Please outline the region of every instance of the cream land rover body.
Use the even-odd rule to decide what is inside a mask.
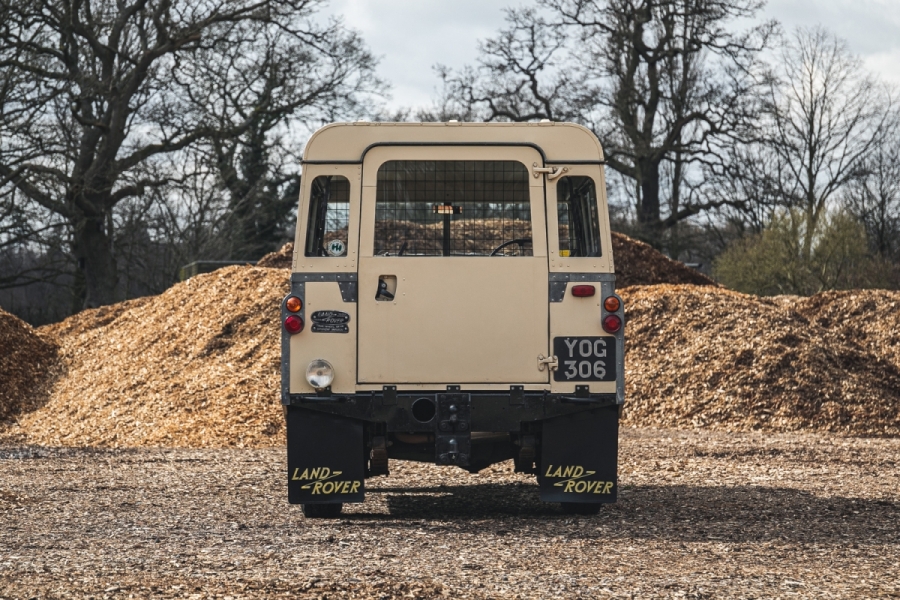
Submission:
[[[622,305],[614,290],[614,273],[601,146],[589,129],[566,123],[361,123],[327,125],[312,136],[305,149],[290,294],[282,304],[282,399],[288,419],[289,501],[303,504],[310,516],[326,516],[343,502],[362,501],[365,476],[388,473],[388,458],[427,460],[474,470],[513,457],[517,470],[538,474],[543,499],[583,508],[614,500],[618,406],[624,402]]]

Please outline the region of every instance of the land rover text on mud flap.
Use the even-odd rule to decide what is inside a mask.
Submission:
[[[624,311],[615,284],[601,146],[590,130],[569,123],[449,123],[336,123],[318,130],[306,144],[290,293],[282,302],[282,396],[287,422],[289,502],[302,504],[307,517],[337,516],[344,502],[363,502],[366,477],[389,474],[389,459],[425,461],[476,471],[511,458],[518,472],[536,474],[543,501],[560,502],[567,511],[591,513],[617,497],[617,440],[619,408],[624,400]]]

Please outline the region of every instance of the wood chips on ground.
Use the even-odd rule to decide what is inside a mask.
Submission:
[[[304,600],[373,599],[570,599],[900,598],[900,460],[900,439],[849,438],[818,434],[727,433],[706,430],[624,429],[619,437],[619,499],[593,516],[564,516],[557,505],[542,503],[533,477],[514,473],[511,460],[472,475],[459,468],[391,460],[391,476],[366,479],[366,503],[345,505],[342,519],[310,520],[286,500],[285,449],[61,449],[0,446],[0,598],[300,598]]]

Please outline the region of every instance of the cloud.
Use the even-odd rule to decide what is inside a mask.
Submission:
[[[436,2],[401,0],[337,0],[331,3],[331,10],[344,18],[346,24],[360,31],[375,55],[381,57],[380,73],[393,84],[392,107],[429,105],[434,95],[439,81],[431,68],[438,63],[457,68],[477,61],[477,41],[494,35],[504,22],[503,8],[518,4],[515,0],[455,0],[451,2]]]
[[[848,41],[855,52],[866,55],[900,47],[900,2],[891,0],[771,0],[765,10],[766,14],[781,21],[788,31],[796,27],[805,27],[822,25]]]
[[[766,16],[781,21],[788,32],[797,27],[823,26],[847,41],[851,50],[863,58],[865,65],[884,80],[900,84],[900,0],[771,0],[765,9]]]
[[[477,62],[477,41],[493,36],[504,24],[504,7],[532,4],[524,0],[456,0],[452,2],[429,0],[333,0],[327,10],[342,17],[348,25],[361,31],[368,45],[382,59],[379,71],[393,86],[392,108],[426,106],[433,100],[439,82],[432,69],[437,62],[456,68]],[[848,41],[850,48],[863,57],[865,64],[885,80],[900,83],[900,0],[770,0],[761,17],[780,20],[788,31],[796,27],[822,25]]]
[[[900,88],[900,48],[896,48],[890,51],[875,53],[866,56],[864,61],[867,68],[877,74],[886,82]]]

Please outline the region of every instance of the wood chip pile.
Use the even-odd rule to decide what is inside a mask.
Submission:
[[[701,273],[667,257],[647,244],[620,233],[612,232],[613,253],[616,269],[618,287],[625,287],[633,285],[650,285],[663,283],[678,284],[708,285],[715,286],[716,282]],[[384,230],[379,238],[388,241],[390,246],[399,248],[406,236],[421,238],[428,237],[424,232],[424,226],[413,223],[402,222],[403,227],[398,227],[395,223],[390,231]],[[288,243],[277,251],[267,254],[257,262],[257,266],[272,268],[292,268],[293,243]],[[472,238],[476,233],[492,239],[500,239],[501,233],[480,222],[479,228],[463,231],[461,222],[453,222],[455,235],[466,238],[467,249],[485,252],[485,248],[474,248]],[[503,239],[515,239],[516,236],[527,237],[528,233],[525,226],[517,222],[514,227],[508,228]],[[440,224],[435,224],[430,236],[432,253],[439,253],[437,229]],[[484,233],[485,229],[489,230],[490,236]]]
[[[452,220],[450,224],[450,246],[452,254],[488,255],[502,243],[518,239],[531,239],[531,222],[524,220],[488,218],[465,219]],[[433,222],[426,224],[411,221],[397,220],[384,220],[376,223],[375,232],[375,246],[374,250],[376,254],[389,253],[395,256],[406,243],[404,254],[438,256],[442,255],[443,239],[443,222]],[[530,255],[532,247],[530,243],[520,247],[514,244],[499,252],[502,254],[517,255],[523,254]]]
[[[94,309],[86,309],[60,322],[47,325],[40,327],[38,331],[43,338],[56,340],[85,333],[107,325],[114,321],[125,312],[133,312],[154,299],[153,295],[130,300]]]
[[[885,290],[825,291],[810,297],[794,297],[793,309],[810,320],[814,325],[834,332],[838,335],[866,347],[874,349],[879,355],[900,368],[900,292]]]
[[[616,232],[612,232],[612,242],[615,267],[617,288],[638,285],[671,284],[690,284],[704,286],[717,286],[718,284],[710,278],[678,261],[672,260],[645,243]]]
[[[898,336],[900,297],[899,292],[861,291],[822,294],[809,298],[766,299],[711,287],[659,285],[632,287],[620,291],[626,306],[626,365],[627,405],[625,422],[635,426],[711,427],[725,430],[822,431],[871,436],[900,435],[900,369]]]
[[[29,443],[72,446],[272,446],[282,443],[283,419],[279,398],[280,377],[279,304],[288,289],[288,279],[283,270],[235,266],[191,278],[158,296],[81,313],[61,323],[39,330],[49,340],[58,340],[64,375],[57,381],[46,404],[41,409],[20,416],[18,426],[6,433],[23,435]]]
[[[34,403],[41,387],[47,380],[48,374],[55,365],[57,350],[56,345],[40,337],[31,326],[12,315],[0,309],[0,422],[8,419],[22,411],[34,408]]]
[[[265,255],[256,263],[256,267],[275,268],[285,268],[289,269],[292,267],[293,247],[293,243],[286,243],[283,247],[276,251]]]
[[[285,269],[232,266],[182,282],[163,294],[80,313],[63,322],[33,330],[13,317],[0,313],[1,370],[3,411],[25,410],[3,433],[30,443],[73,446],[277,446],[283,444],[283,421],[278,393],[280,356],[278,306],[289,285]],[[900,293],[883,291],[830,292],[807,298],[758,298],[707,285],[652,285],[620,289],[627,309],[627,407],[625,424],[641,426],[708,427],[729,430],[793,431],[802,429],[879,436],[900,434]],[[617,265],[662,277],[679,276],[678,263],[647,253],[637,241],[638,253],[617,255]],[[264,264],[278,265],[290,260],[291,248],[285,247]],[[59,371],[48,392],[27,387]],[[659,268],[627,261],[649,255]],[[59,346],[58,366],[52,367],[55,346]]]

